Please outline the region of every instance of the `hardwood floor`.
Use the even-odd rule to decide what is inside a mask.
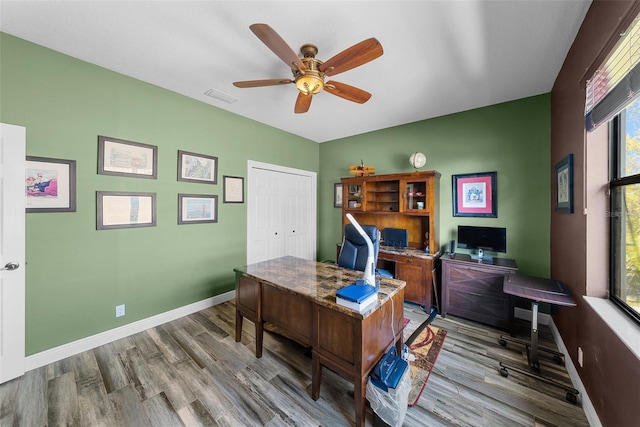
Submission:
[[[353,385],[327,369],[324,369],[320,400],[310,399],[311,379],[311,361],[304,348],[285,338],[272,333],[265,333],[263,358],[255,359],[253,323],[245,321],[242,344],[234,341],[235,309],[231,301],[26,373],[23,377],[0,385],[0,426],[274,426],[348,426],[354,423]],[[572,405],[565,400],[563,391],[514,372],[504,379],[498,372],[498,363],[502,360],[526,364],[526,357],[515,344],[503,349],[498,343],[500,331],[450,316],[437,318],[433,324],[448,331],[444,346],[418,404],[407,410],[404,426],[589,426],[580,404]],[[565,368],[541,359],[543,372],[568,382]],[[426,314],[415,306],[405,304],[405,317],[417,322],[426,319]],[[541,344],[552,342],[549,330],[542,328]],[[367,425],[373,425],[373,413],[367,409]]]

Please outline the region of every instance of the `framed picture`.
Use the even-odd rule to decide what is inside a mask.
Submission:
[[[343,204],[342,199],[343,195],[342,188],[342,184],[340,183],[335,183],[334,186],[334,207],[338,208],[342,208]]]
[[[574,184],[573,179],[573,154],[570,154],[556,164],[555,168],[556,184],[556,203],[555,210],[559,213],[574,213],[573,200],[573,188]]]
[[[482,217],[497,218],[497,172],[485,172],[479,173],[452,175],[453,201],[453,217]]]
[[[211,223],[217,223],[217,207],[218,195],[178,194],[178,224]]]
[[[157,146],[102,136],[98,136],[98,174],[124,176],[153,179],[157,179]]]
[[[26,161],[25,181],[26,203],[26,213],[45,212],[76,212],[76,161],[50,158],[27,156]]]
[[[196,182],[212,184],[217,184],[217,166],[218,158],[214,156],[210,156],[182,151],[178,150],[178,181]]]
[[[244,203],[244,177],[228,176],[223,176],[223,203]]]
[[[124,192],[117,192],[97,191],[97,230],[126,228],[151,227],[156,226],[156,193]]]

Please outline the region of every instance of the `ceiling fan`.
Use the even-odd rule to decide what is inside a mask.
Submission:
[[[293,79],[269,79],[233,82],[234,86],[241,88],[247,88],[278,85],[294,83],[299,91],[294,110],[296,114],[308,112],[313,96],[323,90],[339,97],[361,104],[370,100],[371,94],[359,88],[335,81],[330,80],[325,82],[325,76],[332,76],[360,66],[377,58],[383,54],[382,45],[374,38],[369,38],[346,49],[324,62],[314,58],[318,51],[317,47],[312,44],[304,44],[300,49],[300,58],[289,46],[269,25],[259,23],[249,26],[254,34],[284,62],[290,67],[293,74]]]

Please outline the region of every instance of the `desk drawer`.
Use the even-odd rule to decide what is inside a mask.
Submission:
[[[312,304],[308,299],[292,293],[286,292],[265,284],[263,287],[262,319],[275,325],[280,327],[287,332],[282,334],[288,336],[303,345],[307,346],[311,346],[312,330]]]
[[[494,326],[503,329],[509,329],[510,325],[510,299],[506,294],[498,295],[491,293],[485,293],[466,287],[449,287],[447,296],[448,302],[448,313],[485,324]]]
[[[516,269],[468,261],[466,263],[442,258],[442,280],[443,314],[451,314],[503,329],[509,329],[511,325],[512,299],[502,291],[505,274]]]

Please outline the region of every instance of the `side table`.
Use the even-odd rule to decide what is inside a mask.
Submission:
[[[531,300],[531,308],[532,316],[530,341],[523,340],[509,336],[502,335],[499,342],[502,346],[506,346],[508,341],[526,346],[529,371],[500,362],[500,372],[503,377],[507,377],[509,369],[540,380],[552,385],[562,388],[566,391],[566,400],[576,404],[579,391],[574,388],[543,376],[540,369],[538,352],[542,351],[552,355],[555,362],[560,364],[564,363],[564,354],[538,345],[538,311],[539,301],[563,307],[570,307],[577,306],[563,282],[513,273],[505,275],[503,287],[504,293]]]

